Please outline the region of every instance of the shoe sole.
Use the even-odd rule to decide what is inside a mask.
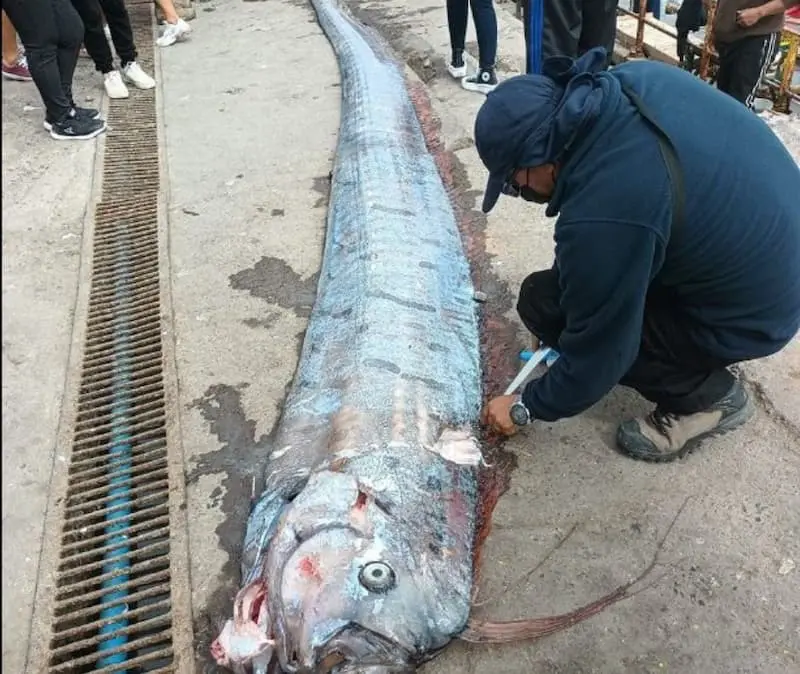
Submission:
[[[131,84],[138,89],[143,90],[149,90],[155,88],[156,84],[155,81],[145,86],[139,84],[132,79],[124,75],[123,76],[124,80],[129,84]]]
[[[628,450],[620,440],[621,428],[617,435],[617,447],[621,453],[631,458],[651,463],[667,463],[684,458],[696,450],[705,440],[724,435],[729,432],[738,429],[753,417],[755,413],[755,407],[750,396],[748,394],[745,405],[737,411],[721,421],[717,427],[690,440],[680,450],[670,453],[663,454],[659,453],[637,452]]]
[[[485,94],[491,93],[497,86],[497,84],[491,84],[491,85],[476,83],[472,83],[462,80],[462,87],[466,90],[479,93]]]
[[[13,81],[28,82],[32,81],[32,77],[26,77],[3,72],[2,74],[5,79]]]
[[[466,66],[459,68],[452,67],[452,66],[448,64],[447,69],[450,75],[455,79],[460,79],[464,78],[467,74],[467,70]]]
[[[104,124],[101,128],[95,131],[88,135],[74,136],[63,136],[56,134],[52,129],[50,132],[51,137],[56,140],[89,140],[94,138],[105,132],[107,130],[107,126]]]

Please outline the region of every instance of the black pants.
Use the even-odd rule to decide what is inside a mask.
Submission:
[[[526,48],[526,73],[541,73],[542,64],[545,59],[554,56],[568,56],[574,58],[597,46],[603,46],[607,50],[609,64],[613,53],[616,31],[617,0],[526,0],[523,5],[523,20]]]
[[[731,43],[717,43],[716,47],[719,57],[719,68],[716,87],[751,108],[757,90],[776,52],[780,36],[777,32],[768,35],[746,37]]]
[[[85,26],[84,45],[97,70],[104,74],[113,70],[113,55],[103,28],[104,15],[109,28],[114,46],[123,67],[137,58],[130,18],[123,0],[70,0],[79,14]]]
[[[481,69],[489,69],[495,66],[497,50],[497,22],[493,0],[447,0],[447,15],[452,51],[464,51],[468,17],[468,6],[471,6],[472,14],[477,36],[479,51],[479,65]]]
[[[724,397],[734,383],[734,377],[726,368],[733,363],[718,358],[690,339],[692,331],[686,329],[691,320],[666,302],[661,303],[648,297],[645,309],[639,355],[620,384],[634,389],[665,412],[689,414],[704,410]],[[524,280],[520,292],[517,309],[524,324],[543,344],[557,348],[560,336],[565,327],[565,319],[560,307],[560,292],[557,269],[534,272]]]
[[[44,103],[48,120],[55,122],[65,119],[74,107],[72,96],[72,81],[83,36],[83,26],[79,16],[68,0],[3,0],[2,6],[14,26],[25,49],[30,73]]]

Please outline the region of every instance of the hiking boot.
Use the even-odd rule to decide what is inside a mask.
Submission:
[[[126,64],[122,69],[122,75],[125,80],[135,85],[137,88],[145,90],[154,88],[156,84],[154,79],[144,72],[137,62],[134,61]]]
[[[754,408],[744,387],[737,379],[726,395],[716,403],[703,411],[686,415],[681,415],[664,412],[658,408],[644,419],[635,419],[622,422],[617,433],[617,443],[620,450],[632,458],[655,462],[668,462],[682,457],[697,447],[700,441],[708,437],[724,433],[743,425],[754,414]]]
[[[448,63],[447,68],[450,75],[455,79],[463,79],[467,74],[467,68],[463,56],[463,51],[452,51],[451,61]]]
[[[462,78],[462,87],[467,90],[487,94],[494,90],[498,83],[494,68],[481,68],[474,76]]]
[[[104,120],[100,119],[80,119],[76,117],[68,117],[67,119],[59,122],[53,123],[50,132],[51,137],[57,140],[86,140],[91,139],[106,131],[106,124]]]
[[[74,105],[69,117],[84,121],[95,120],[99,120],[101,115],[98,110],[91,108],[84,108]],[[43,124],[45,130],[50,131],[52,130],[54,124],[53,120],[49,119],[46,117]]]

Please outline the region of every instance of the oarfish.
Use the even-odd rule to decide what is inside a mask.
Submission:
[[[569,615],[510,623],[468,623],[471,606],[482,456],[476,430],[482,394],[478,323],[470,272],[452,207],[409,96],[403,70],[381,38],[354,20],[336,0],[312,0],[319,20],[339,59],[342,83],[342,108],[321,274],[296,374],[282,413],[266,472],[265,488],[249,516],[242,562],[242,588],[235,599],[233,615],[211,647],[217,663],[238,672],[319,672],[325,674],[383,674],[410,672],[455,639],[499,642],[533,638],[568,627],[626,596],[627,586]]]
[[[264,671],[274,654],[284,672],[405,672],[443,647],[466,625],[470,609],[480,450],[473,433],[482,400],[478,326],[470,272],[449,198],[425,141],[399,65],[379,38],[351,18],[335,0],[312,0],[319,20],[339,59],[342,79],[342,115],[332,180],[326,239],[316,301],[309,320],[296,375],[281,416],[267,470],[266,486],[249,519],[242,565],[243,588],[237,598],[233,616],[212,648],[218,663],[235,668],[249,662],[254,671]]]

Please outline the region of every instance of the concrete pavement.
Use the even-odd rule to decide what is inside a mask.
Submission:
[[[162,52],[159,74],[168,179],[169,240],[180,424],[187,463],[192,584],[199,671],[216,671],[206,658],[208,643],[229,612],[253,476],[260,474],[272,431],[293,374],[308,312],[313,302],[325,224],[329,172],[338,130],[339,74],[333,55],[306,2],[210,2],[200,3],[191,41]],[[616,422],[645,408],[640,398],[620,389],[582,416],[556,424],[539,424],[507,445],[518,457],[510,489],[498,505],[484,563],[479,617],[501,619],[553,615],[596,598],[637,574],[647,563],[679,507],[687,505],[665,544],[652,587],[569,631],[530,645],[495,647],[453,646],[425,669],[429,672],[563,673],[668,672],[724,674],[735,672],[783,673],[800,667],[800,582],[786,560],[800,561],[800,410],[798,343],[782,354],[746,368],[759,399],[759,416],[744,430],[710,442],[687,460],[667,466],[641,465],[612,450]],[[15,572],[4,574],[3,665],[21,672],[33,584],[36,580],[41,523],[68,365],[72,310],[77,293],[83,215],[91,194],[93,143],[58,144],[30,125],[21,106],[40,104],[31,85],[3,85],[3,206],[3,566]],[[446,75],[447,34],[443,4],[438,0],[378,0],[352,3],[364,18],[381,30],[410,65],[410,78],[430,100],[444,148],[452,160],[455,195],[485,237],[483,285],[493,309],[516,326],[511,302],[523,276],[552,262],[552,224],[537,207],[506,198],[486,220],[477,211],[485,176],[471,141],[472,121],[482,98],[463,90]],[[500,12],[501,76],[516,72],[521,65],[522,29],[511,15]],[[577,532],[534,576],[506,591],[577,522]],[[521,328],[504,346],[512,354],[525,339]],[[78,75],[81,85],[91,76],[84,62]],[[53,559],[39,564],[48,573]]]

